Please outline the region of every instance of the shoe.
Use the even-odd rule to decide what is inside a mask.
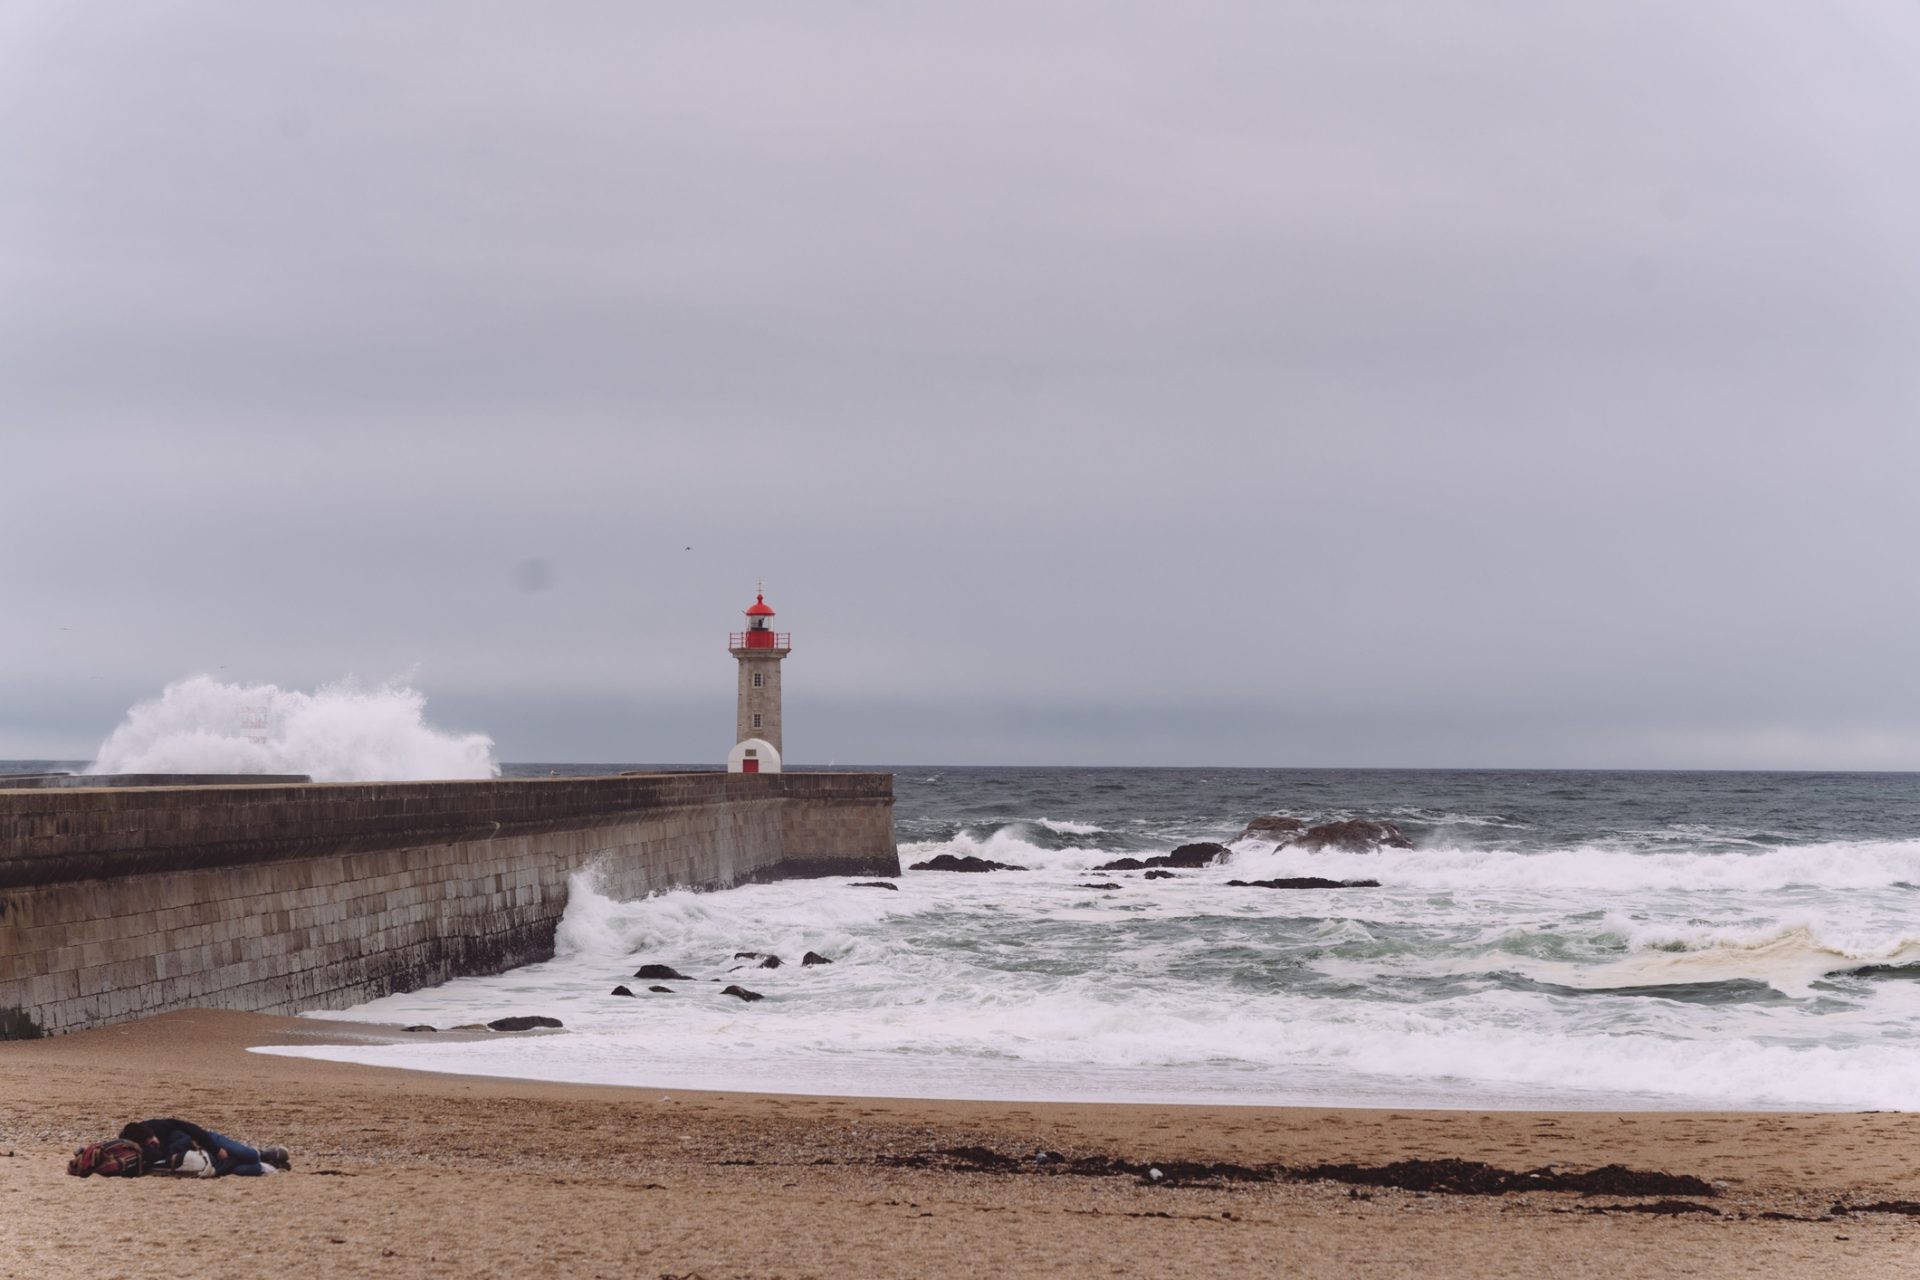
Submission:
[[[281,1171],[288,1171],[290,1167],[290,1155],[286,1148],[277,1146],[271,1146],[260,1149],[259,1153],[263,1162]]]

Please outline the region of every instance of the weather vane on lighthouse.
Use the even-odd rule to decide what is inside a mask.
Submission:
[[[764,602],[764,583],[757,584],[756,602],[745,611],[747,630],[729,634],[729,651],[738,661],[739,678],[737,700],[736,742],[728,757],[728,772],[780,772],[782,755],[780,664],[790,651],[790,634],[772,630],[775,611]]]

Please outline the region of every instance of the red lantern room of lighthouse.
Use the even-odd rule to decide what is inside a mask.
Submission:
[[[773,630],[774,609],[766,603],[762,591],[746,612],[746,631],[729,633],[729,650],[738,663],[736,743],[728,757],[729,772],[780,772],[783,747],[782,738],[780,676],[781,664],[790,651],[790,634]]]

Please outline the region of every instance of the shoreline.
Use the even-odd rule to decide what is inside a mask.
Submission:
[[[800,1275],[1058,1274],[1063,1268],[1119,1274],[1318,1275],[1742,1275],[1883,1275],[1909,1263],[1920,1244],[1920,1218],[1881,1212],[1832,1215],[1833,1206],[1920,1199],[1920,1116],[1913,1113],[1524,1112],[894,1099],[672,1090],[451,1075],[245,1051],[348,1034],[387,1040],[406,1034],[383,1026],[196,1009],[40,1041],[1,1043],[0,1276],[53,1274],[119,1239],[289,1241],[324,1275]],[[177,1115],[294,1151],[294,1172],[261,1180],[79,1180],[63,1175],[71,1149],[145,1115]],[[1581,1173],[1611,1165],[1703,1179],[1712,1196],[1616,1196],[1540,1190],[1481,1196],[1272,1173],[1350,1164],[1377,1171],[1401,1161],[1449,1161]],[[1052,1174],[1031,1162],[1036,1151],[1057,1152],[1076,1169]],[[1177,1167],[1168,1185],[1147,1183],[1139,1167]]]
[[[462,1079],[495,1080],[594,1088],[710,1093],[742,1096],[831,1098],[849,1101],[912,1104],[952,1102],[974,1104],[1071,1107],[1148,1106],[1218,1110],[1409,1111],[1426,1113],[1782,1116],[1865,1114],[1888,1110],[1840,1105],[1705,1106],[1678,1100],[1665,1104],[1657,1097],[1614,1096],[1593,1092],[1591,1103],[1552,1098],[1509,1104],[1473,1099],[1450,1100],[1411,1094],[1376,1101],[1362,1098],[1362,1091],[1304,1090],[1292,1098],[1248,1097],[1223,1090],[1216,1095],[1043,1097],[1002,1093],[902,1092],[871,1093],[827,1088],[774,1088],[748,1084],[717,1086],[683,1084],[666,1077],[637,1080],[595,1080],[378,1062],[327,1054],[328,1049],[429,1048],[452,1043],[494,1043],[567,1034],[561,1029],[511,1033],[438,1028],[432,1033],[407,1033],[403,1023],[373,1023],[326,1013],[294,1015],[299,1023],[343,1028],[339,1037],[317,1037],[289,1031],[282,1034],[288,1042],[246,1046],[247,1052],[267,1056],[305,1057],[313,1061]],[[811,1072],[821,1073],[822,1063],[810,1063]],[[319,1039],[326,1043],[291,1043]]]

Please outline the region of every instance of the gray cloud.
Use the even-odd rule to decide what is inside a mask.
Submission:
[[[436,718],[496,735],[506,758],[707,759],[730,728],[731,669],[721,643],[759,577],[799,639],[788,677],[796,759],[1917,767],[1913,477],[1920,474],[1920,25],[1901,7],[1714,6],[1190,8],[975,6],[938,15],[849,6],[651,12],[620,5],[270,8],[181,2],[133,11],[72,4],[17,7],[0,33],[0,601],[0,756],[88,752],[126,703],[194,670],[297,684],[414,672]]]

